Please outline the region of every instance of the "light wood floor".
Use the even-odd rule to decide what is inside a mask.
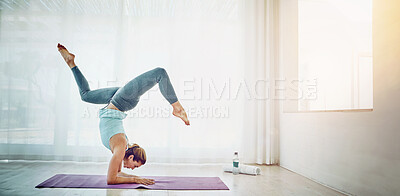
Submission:
[[[54,195],[58,196],[65,195],[162,195],[258,195],[304,195],[308,196],[313,195],[342,195],[342,194],[326,187],[320,185],[310,180],[299,175],[277,166],[260,166],[263,174],[259,176],[241,175],[234,176],[230,173],[224,173],[222,169],[222,165],[215,164],[211,165],[199,164],[146,164],[139,169],[124,171],[138,175],[161,176],[218,176],[231,189],[228,191],[177,191],[134,189],[66,189],[62,188],[44,189],[35,189],[34,187],[43,181],[56,174],[62,173],[77,174],[100,174],[105,175],[107,170],[107,163],[89,163],[67,162],[24,161],[0,161],[0,195]]]

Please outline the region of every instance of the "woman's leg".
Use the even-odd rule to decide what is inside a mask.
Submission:
[[[112,104],[121,111],[127,111],[135,107],[139,101],[140,97],[146,92],[153,87],[158,83],[161,92],[164,97],[174,108],[173,114],[183,119],[188,126],[189,122],[183,108],[180,104],[174,90],[167,73],[164,68],[156,68],[146,72],[133,79],[124,86],[119,89],[112,98],[111,101]]]
[[[58,49],[64,59],[70,68],[73,73],[74,77],[79,88],[80,95],[82,100],[86,102],[97,104],[105,104],[109,103],[111,99],[116,92],[119,88],[119,87],[104,88],[91,91],[88,83],[86,79],[80,71],[78,67],[75,65],[74,60],[75,55],[72,54],[68,52],[68,51],[65,47],[60,44],[57,45]]]
[[[121,111],[127,111],[133,109],[137,104],[141,96],[146,92],[153,87],[158,83],[160,90],[162,94],[171,105],[177,101],[178,101],[177,97],[166,72],[163,68],[156,68],[146,72],[138,76],[130,81],[124,86],[120,88],[110,102],[115,106]]]
[[[88,83],[86,79],[81,72],[77,66],[75,66],[70,70],[72,70],[75,80],[79,88],[79,92],[82,100],[89,103],[100,104],[108,104],[112,98],[119,88],[120,87],[101,88],[103,89],[90,90],[89,84]]]

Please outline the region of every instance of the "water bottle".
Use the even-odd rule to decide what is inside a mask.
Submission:
[[[235,175],[239,174],[239,159],[237,150],[234,154],[233,161],[233,174]]]

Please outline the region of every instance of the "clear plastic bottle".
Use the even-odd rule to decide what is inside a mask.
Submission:
[[[233,169],[232,173],[235,175],[239,174],[239,160],[238,153],[237,150],[234,154],[233,161]]]

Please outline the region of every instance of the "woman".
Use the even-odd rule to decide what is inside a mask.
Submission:
[[[154,184],[154,180],[142,178],[121,172],[121,167],[122,163],[125,168],[135,169],[146,163],[146,155],[145,150],[136,144],[128,145],[128,139],[123,128],[122,121],[126,116],[124,112],[132,109],[138,104],[140,96],[158,83],[162,94],[173,107],[173,115],[182,119],[186,125],[191,125],[183,108],[177,98],[166,71],[162,68],[156,68],[140,75],[129,82],[121,88],[117,87],[90,90],[89,86],[87,81],[74,62],[75,55],[71,54],[63,45],[58,44],[58,50],[72,71],[80,91],[81,99],[86,102],[98,104],[109,104],[99,111],[100,125],[100,132],[103,145],[110,150],[113,154],[109,164],[107,179],[107,184],[138,183],[148,185]]]

